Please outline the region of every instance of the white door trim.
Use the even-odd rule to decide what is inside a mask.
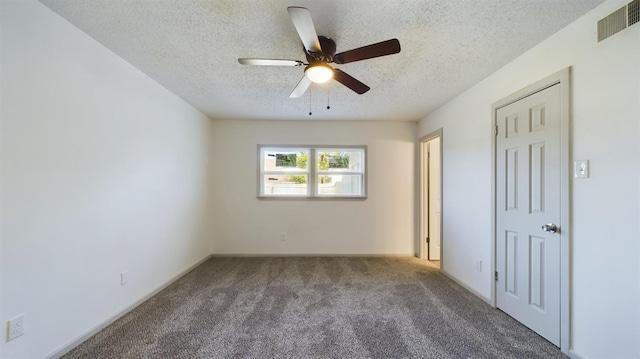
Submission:
[[[570,337],[570,321],[571,293],[570,274],[571,245],[570,226],[571,222],[570,213],[570,162],[571,156],[569,143],[570,135],[570,86],[570,68],[566,68],[518,91],[494,103],[491,108],[492,124],[491,130],[492,146],[492,208],[491,213],[492,219],[491,223],[492,239],[491,243],[492,273],[496,271],[496,204],[496,152],[497,138],[494,132],[497,124],[497,110],[532,94],[557,84],[560,85],[561,106],[560,123],[560,139],[561,165],[560,176],[561,180],[560,211],[560,238],[561,242],[560,251],[560,277],[560,347],[563,353],[568,355],[571,348]],[[496,306],[496,283],[492,274],[491,279],[491,305]]]
[[[427,196],[424,190],[424,186],[426,181],[424,177],[424,166],[425,162],[423,146],[429,141],[435,138],[439,138],[440,152],[440,211],[441,215],[440,220],[440,268],[442,269],[444,264],[443,221],[443,214],[442,210],[443,204],[443,160],[442,162],[443,154],[443,130],[441,128],[422,137],[418,141],[419,160],[418,171],[418,217],[418,244],[418,256],[422,259],[427,259],[427,247],[425,239],[429,228],[425,228],[424,221],[425,216],[429,214],[424,212],[424,202]]]

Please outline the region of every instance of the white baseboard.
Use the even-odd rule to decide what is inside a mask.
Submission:
[[[444,275],[458,284],[487,303],[487,304],[492,305],[491,300],[491,298],[488,298],[483,295],[479,293],[474,289],[470,287],[464,283],[460,281],[455,277],[442,268],[440,272]]]
[[[127,307],[96,325],[74,339],[70,342],[46,357],[48,359],[58,359],[79,345],[83,342],[120,318],[173,283],[203,263],[212,257],[209,255],[202,259],[176,275],[160,286],[148,294],[139,299]]]
[[[414,257],[414,253],[400,254],[370,254],[354,253],[346,254],[324,253],[313,254],[305,253],[285,254],[271,253],[267,254],[261,253],[219,253],[217,254],[212,254],[211,257],[382,257],[401,258],[405,258]]]
[[[575,359],[585,359],[587,358],[583,356],[573,350],[569,350],[568,353],[564,353],[567,354],[570,358]]]

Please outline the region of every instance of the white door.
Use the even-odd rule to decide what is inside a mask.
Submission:
[[[441,177],[440,170],[440,138],[437,137],[427,142],[428,150],[428,235],[429,239],[428,250],[428,260],[440,260],[440,245],[441,237],[440,233],[441,217],[441,204],[440,181]]]
[[[560,85],[554,85],[497,110],[496,173],[496,306],[557,346],[560,342],[560,228],[553,234],[553,228],[543,226],[550,224],[558,224],[560,220],[561,159],[560,146]]]

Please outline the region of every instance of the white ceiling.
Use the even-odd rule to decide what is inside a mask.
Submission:
[[[40,0],[47,6],[174,93],[214,119],[287,119],[384,120],[416,121],[492,73],[599,4],[604,0],[432,0],[428,1],[358,0],[340,1],[282,0]],[[238,63],[237,58],[246,57],[305,60],[301,43],[287,13],[286,6],[303,6],[310,10],[318,34],[335,39],[338,52],[394,38],[399,39],[402,48],[399,54],[336,66],[371,87],[369,92],[358,95],[335,81],[322,85],[312,85],[310,96],[290,100],[289,95],[303,75],[304,67],[269,67],[245,66]],[[328,99],[332,109],[326,109]],[[307,115],[311,106],[313,116]]]

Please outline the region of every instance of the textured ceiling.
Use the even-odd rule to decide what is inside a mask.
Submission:
[[[214,119],[308,119],[416,121],[492,73],[599,4],[604,0],[404,0],[297,1],[257,0],[40,0],[47,6],[174,93]],[[335,81],[322,85],[312,84],[310,94],[292,100],[288,96],[303,75],[303,67],[271,67],[245,66],[238,63],[237,58],[246,57],[305,60],[301,43],[287,13],[286,6],[303,6],[310,10],[318,34],[334,39],[339,52],[393,38],[399,39],[402,51],[398,54],[336,66],[369,86],[371,90],[363,95],[358,95]],[[307,115],[311,106],[313,116]],[[328,100],[332,109],[326,109]]]

